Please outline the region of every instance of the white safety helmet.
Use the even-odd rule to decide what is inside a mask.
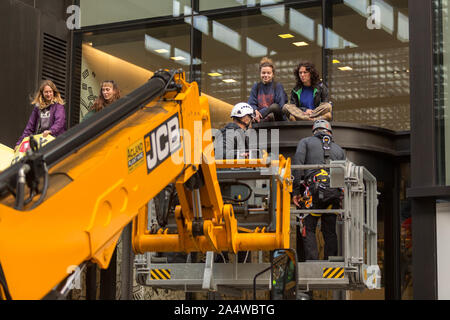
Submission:
[[[244,102],[240,102],[234,106],[231,112],[231,118],[238,117],[236,118],[241,118],[245,116],[246,115],[248,115],[253,118],[254,116],[254,110],[249,104]]]

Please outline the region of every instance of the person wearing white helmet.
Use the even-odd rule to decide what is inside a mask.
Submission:
[[[293,171],[294,180],[293,185],[293,201],[298,208],[319,209],[335,209],[340,207],[341,203],[342,191],[337,188],[330,188],[329,181],[329,169],[311,169],[303,170],[297,169]],[[325,120],[316,120],[313,124],[312,129],[313,135],[302,139],[299,142],[293,160],[293,165],[302,165],[327,164],[331,160],[345,160],[346,156],[344,150],[337,144],[333,140],[332,128],[330,123]],[[302,235],[305,255],[305,260],[318,260],[318,252],[316,240],[316,227],[319,219],[321,219],[321,230],[325,241],[324,252],[324,259],[328,261],[328,257],[337,255],[336,214],[332,213],[316,214],[312,213],[303,218],[303,222],[304,230],[297,229],[297,238]],[[301,202],[307,200],[307,202]]]
[[[227,124],[221,129],[219,134],[216,135],[214,143],[216,159],[234,159],[248,156],[248,137],[245,132],[250,128],[254,117],[254,110],[247,102],[240,102],[235,105],[232,110],[230,116],[233,121]]]
[[[253,120],[255,116],[255,112],[251,105],[245,102],[238,102],[233,108],[230,114],[232,121],[224,126],[219,132],[215,134],[214,144],[215,152],[215,159],[243,159],[249,157],[249,137],[247,134],[252,125]],[[227,262],[229,261],[228,252],[222,252],[222,258],[219,259],[216,255],[216,262],[221,262],[223,260]],[[242,262],[241,252],[238,252],[238,261]]]
[[[233,120],[233,122],[237,124],[241,129],[246,130],[251,126],[251,123],[254,116],[254,110],[249,104],[244,102],[240,102],[234,106],[231,112],[230,116]]]

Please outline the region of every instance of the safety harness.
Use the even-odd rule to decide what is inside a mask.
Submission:
[[[302,184],[304,188],[303,196],[301,200],[303,205],[305,209],[311,208],[313,203],[312,200],[312,194],[310,188],[311,185],[315,184],[315,188],[321,182],[327,182],[328,176],[328,172],[321,168],[320,172],[309,178],[305,180]],[[327,135],[322,137],[322,147],[324,152],[324,156],[325,164],[330,164],[330,149],[331,137]],[[319,189],[319,199],[322,200],[323,198],[323,190],[321,193]]]
[[[303,195],[301,201],[305,209],[309,209],[313,206],[313,202],[320,202],[324,201],[326,189],[329,188],[329,173],[324,169],[320,169],[320,172],[316,173],[314,176],[310,177],[303,182],[304,190]],[[324,160],[325,164],[330,164],[331,137],[328,135],[324,135],[321,140],[324,154]],[[303,237],[307,236],[306,235],[306,228],[304,224],[303,220],[306,216],[302,214],[299,218],[298,221],[300,227],[300,231]],[[322,214],[310,213],[311,215],[319,217]],[[330,204],[327,209],[329,209],[333,206]],[[315,195],[313,200],[313,192]]]
[[[329,164],[330,162],[330,149],[331,149],[330,145],[331,141],[331,137],[327,135],[324,135],[322,139],[322,145],[324,152],[324,156],[325,164]]]
[[[316,188],[319,201],[323,201],[324,199],[324,194],[325,188],[329,187],[329,174],[327,170],[323,169],[321,169],[319,173],[315,174],[312,179],[312,183],[314,183]],[[324,153],[324,158],[325,164],[329,164],[330,162],[330,146],[331,140],[330,136],[326,135],[322,137],[322,146]]]

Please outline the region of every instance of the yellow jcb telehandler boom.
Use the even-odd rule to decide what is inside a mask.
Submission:
[[[276,230],[259,230],[249,233],[239,233],[232,206],[223,202],[217,177],[212,140],[209,106],[206,98],[199,96],[197,83],[186,83],[183,72],[173,71],[159,71],[144,85],[100,112],[72,128],[41,149],[31,152],[19,162],[0,173],[0,297],[8,299],[41,299],[60,286],[74,269],[87,261],[93,261],[103,268],[107,268],[122,230],[133,220],[133,249],[137,254],[148,251],[171,252],[235,252],[247,250],[270,250],[289,247],[289,215],[291,183],[290,160],[281,156],[275,160],[259,159],[255,161],[246,160],[239,166],[254,167],[272,167],[278,170],[277,191]],[[175,184],[180,204],[175,211],[177,234],[162,230],[152,234],[146,227],[147,203],[170,183]],[[231,164],[220,164],[223,168],[237,166],[237,159]]]

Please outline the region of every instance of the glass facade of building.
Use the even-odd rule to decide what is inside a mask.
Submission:
[[[86,77],[96,52],[112,56],[106,61],[117,60],[114,66],[120,69],[120,62],[132,64],[138,75],[133,78],[147,78],[136,70],[151,72],[160,68],[184,68],[190,81],[197,81],[203,93],[211,97],[210,103],[221,110],[213,120],[213,126],[220,127],[227,119],[226,114],[234,103],[247,101],[252,85],[259,80],[258,64],[262,57],[268,56],[274,61],[276,68],[276,81],[282,83],[288,96],[295,83],[293,69],[301,60],[310,60],[315,64],[330,90],[330,97],[334,104],[334,121],[339,121],[366,124],[398,131],[409,130],[409,87],[408,8],[406,0],[345,0],[338,4],[329,4],[322,10],[322,1],[247,1],[243,0],[213,1],[165,1],[153,1],[151,6],[144,0],[110,1],[92,1],[80,0],[83,31],[94,27],[94,32],[83,32],[83,43],[90,48],[83,50],[83,70]],[[98,84],[86,82],[82,104],[89,105],[88,97],[96,94]],[[89,70],[97,75],[96,81],[112,77],[101,70]],[[97,29],[103,24],[114,25],[114,32]],[[128,76],[122,73],[115,79],[120,83],[130,83],[119,78]],[[96,65],[95,69],[112,69],[104,65]],[[134,89],[127,84],[126,91]]]
[[[335,103],[335,120],[368,124],[397,131],[409,130],[409,26],[407,1],[370,1],[345,1],[332,7],[332,26],[329,30],[327,48],[331,50],[328,69],[329,73],[328,77],[331,96]],[[343,71],[348,66],[351,70]]]
[[[185,6],[190,8],[191,0],[182,0],[172,1],[158,0],[154,1],[142,0],[98,0],[94,1],[88,0],[80,0],[80,5],[82,13],[81,18],[81,26],[84,27],[112,23],[132,21],[144,19],[166,17],[178,17],[184,15],[185,9],[184,11]]]

